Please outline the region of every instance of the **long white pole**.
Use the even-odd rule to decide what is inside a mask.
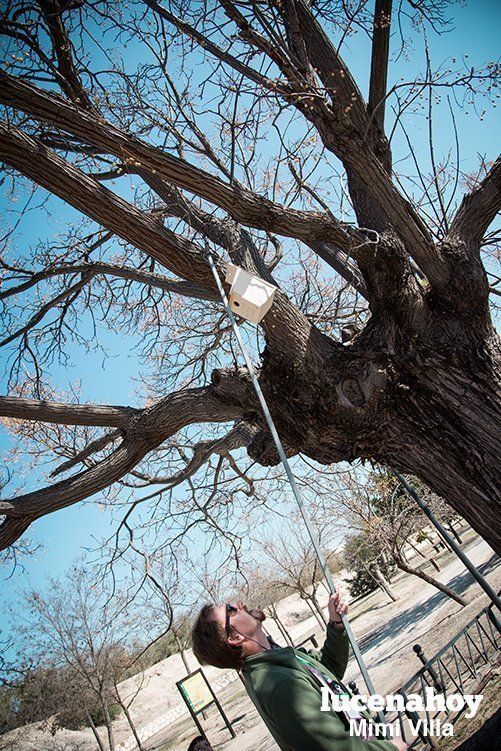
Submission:
[[[263,393],[258,380],[251,360],[240,334],[239,329],[229,303],[211,252],[207,250],[206,256],[217,285],[234,333],[246,363],[247,368],[260,403],[266,420],[291,487],[307,529],[312,544],[325,576],[330,592],[334,593],[337,591],[322,550],[309,513],[306,508],[294,477]],[[365,683],[370,695],[376,694],[370,677],[361,652],[346,615],[341,615],[342,621],[352,649]],[[383,713],[378,711],[378,718],[381,723],[386,723]]]

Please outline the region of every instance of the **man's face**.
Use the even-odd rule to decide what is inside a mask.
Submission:
[[[249,609],[240,599],[235,602],[230,603],[236,610],[236,612],[231,612],[229,622],[232,628],[242,636],[253,638],[259,629],[266,616],[263,611],[255,609]],[[217,621],[224,629],[226,624],[226,604],[213,607],[211,620]]]

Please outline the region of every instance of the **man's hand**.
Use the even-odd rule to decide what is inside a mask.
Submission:
[[[341,616],[346,614],[348,611],[348,599],[346,593],[338,587],[336,592],[330,596],[328,604],[329,618],[330,623],[334,624],[338,624],[342,622]]]

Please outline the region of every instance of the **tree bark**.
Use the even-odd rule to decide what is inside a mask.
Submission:
[[[383,462],[406,473],[416,475],[458,512],[467,518],[472,527],[486,540],[497,553],[501,553],[500,495],[501,479],[499,458],[501,451],[499,426],[501,422],[500,394],[501,378],[501,355],[499,341],[493,337],[482,346],[477,342],[480,357],[469,353],[469,362],[463,362],[461,368],[445,364],[437,353],[429,356],[420,369],[410,368],[415,379],[409,401],[401,400],[400,415],[407,413],[407,420],[401,422],[397,441],[388,445]]]
[[[52,402],[44,400],[26,399],[18,397],[6,397],[0,396],[0,416],[15,419],[37,420],[58,424],[95,426],[124,428],[139,411],[130,407],[103,405],[72,404]]]

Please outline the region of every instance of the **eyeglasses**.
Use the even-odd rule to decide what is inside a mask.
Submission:
[[[231,614],[234,614],[238,612],[238,608],[230,604],[226,603],[225,631],[228,638],[231,632],[230,618]]]

